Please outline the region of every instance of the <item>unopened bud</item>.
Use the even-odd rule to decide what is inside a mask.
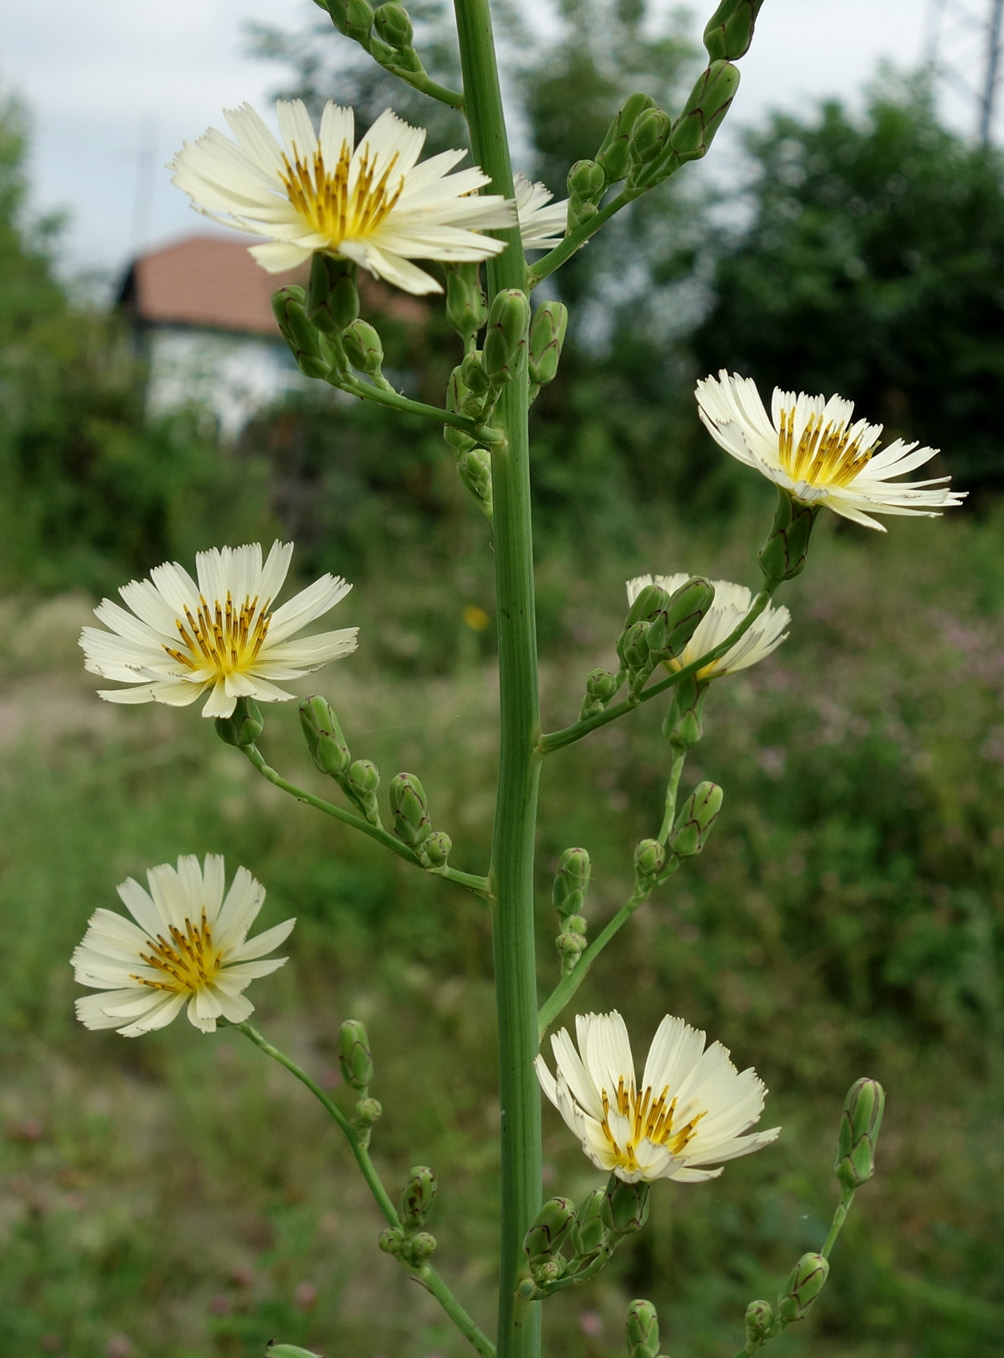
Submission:
[[[491,384],[484,367],[481,354],[475,350],[466,355],[460,366],[460,378],[470,393],[481,397],[490,390]]]
[[[535,312],[530,330],[529,343],[529,363],[531,380],[541,385],[551,382],[556,375],[567,328],[568,312],[564,304],[554,301],[545,301]]]
[[[437,1248],[437,1242],[434,1236],[427,1232],[419,1232],[412,1237],[407,1245],[408,1261],[412,1267],[419,1268],[430,1258]]]
[[[819,1253],[806,1253],[800,1259],[787,1280],[777,1303],[777,1314],[783,1326],[801,1319],[806,1315],[825,1284],[829,1270],[828,1261]]]
[[[380,775],[375,765],[370,760],[355,760],[350,766],[342,786],[347,795],[352,799],[371,823],[379,823],[379,813],[376,794],[380,781]]]
[[[436,1194],[436,1177],[433,1171],[425,1166],[417,1166],[412,1168],[400,1194],[398,1212],[401,1223],[406,1229],[412,1229],[425,1223],[434,1205]]]
[[[353,1122],[356,1126],[366,1129],[372,1127],[382,1115],[383,1110],[380,1101],[370,1097],[366,1097],[359,1100],[355,1106]]]
[[[336,336],[355,320],[359,312],[359,300],[355,276],[355,265],[349,261],[335,257],[322,251],[315,251],[312,257],[306,301],[306,310],[309,320],[323,333]]]
[[[372,325],[360,319],[355,319],[342,334],[341,339],[347,356],[351,364],[358,370],[373,376],[381,371],[384,357],[382,342],[378,333]]]
[[[563,918],[571,914],[578,913],[582,908],[591,877],[591,863],[588,851],[584,848],[574,847],[564,850],[559,861],[552,890],[552,902],[559,916]]]
[[[627,1342],[629,1358],[657,1358],[660,1343],[658,1318],[655,1306],[649,1300],[637,1299],[630,1302],[627,1317]]]
[[[635,122],[643,111],[656,107],[650,95],[638,92],[628,96],[616,114],[594,159],[601,167],[608,185],[624,178],[630,166],[629,141]]]
[[[343,1078],[350,1087],[358,1092],[367,1090],[373,1078],[374,1070],[370,1052],[368,1035],[364,1024],[358,1020],[349,1019],[342,1023],[339,1030],[339,1062]]]
[[[264,730],[264,721],[258,706],[253,699],[242,697],[237,699],[235,709],[229,717],[215,719],[215,729],[220,738],[226,743],[242,749],[254,746]]]
[[[447,270],[446,314],[449,324],[457,333],[466,338],[475,335],[486,322],[488,314],[483,292],[477,280],[476,269],[470,266],[461,265]]]
[[[665,850],[662,844],[654,839],[645,839],[637,845],[634,854],[634,865],[636,880],[641,884],[650,883],[660,874],[665,862]]]
[[[669,604],[670,594],[660,586],[651,583],[641,588],[629,608],[625,623],[626,628],[640,621],[651,621],[659,612],[665,612]]]
[[[602,1212],[604,1224],[616,1235],[631,1233],[642,1228],[648,1218],[649,1206],[649,1183],[642,1181],[630,1184],[616,1178],[605,1191]]]
[[[431,833],[427,799],[420,780],[410,773],[400,773],[394,777],[389,788],[389,794],[394,832],[403,843],[413,847],[423,843]]]
[[[674,124],[669,139],[673,151],[680,162],[704,157],[716,132],[730,106],[739,84],[739,69],[727,61],[717,60],[711,62],[693,89],[683,111]]]
[[[567,178],[567,188],[570,198],[583,202],[597,203],[602,196],[607,186],[607,178],[602,167],[596,160],[580,159],[571,166]]]
[[[770,1336],[770,1332],[774,1324],[774,1309],[766,1300],[759,1299],[751,1302],[746,1309],[745,1318],[745,1327],[748,1351],[756,1351],[749,1346],[759,1347]]]
[[[606,1242],[608,1235],[608,1229],[604,1223],[603,1211],[606,1194],[604,1189],[595,1189],[578,1207],[570,1236],[572,1248],[577,1258],[587,1259],[596,1254]]]
[[[301,371],[308,377],[327,379],[334,364],[334,353],[326,339],[307,318],[304,301],[306,295],[303,288],[291,285],[275,291],[272,296],[272,306],[280,331]]]
[[[333,777],[340,778],[348,768],[351,761],[351,755],[336,715],[327,700],[319,694],[306,699],[300,706],[299,711],[302,730],[312,759],[321,772]]]
[[[473,447],[458,457],[457,468],[463,483],[478,501],[484,513],[490,518],[492,511],[492,479],[490,455],[485,448]]]
[[[493,384],[508,382],[514,376],[526,345],[530,308],[526,295],[520,289],[504,289],[495,296],[490,309],[483,350],[484,369]]]
[[[342,33],[365,46],[368,41],[373,21],[373,10],[367,0],[326,0],[326,6],[336,28]]]
[[[834,1171],[843,1188],[853,1190],[869,1180],[874,1174],[874,1153],[883,1117],[885,1097],[883,1087],[875,1079],[861,1078],[848,1091],[841,1117]]]
[[[724,795],[721,787],[711,782],[706,781],[699,784],[688,798],[678,816],[669,840],[670,849],[679,859],[691,857],[701,853],[720,811]]]
[[[424,865],[430,868],[438,868],[443,866],[447,863],[452,847],[451,837],[443,831],[434,831],[425,841],[420,850],[420,856]]]
[[[556,1197],[545,1202],[536,1219],[524,1237],[523,1249],[532,1268],[544,1263],[561,1250],[562,1246],[568,1237],[575,1219],[575,1205],[568,1199]]]
[[[704,29],[703,42],[711,59],[737,60],[747,52],[752,40],[756,18],[764,0],[722,0]]]
[[[651,672],[655,662],[652,660],[647,638],[651,624],[646,621],[638,621],[626,628],[617,642],[617,653],[629,671]]]
[[[795,578],[805,567],[811,534],[820,506],[807,504],[794,498],[785,488],[778,486],[778,503],[771,529],[758,554],[759,565],[768,583],[774,584]]]
[[[404,7],[396,3],[385,3],[378,6],[373,14],[373,27],[380,38],[394,49],[412,48],[414,39],[413,27],[409,16]]]
[[[709,683],[697,679],[692,673],[680,679],[673,689],[670,705],[663,726],[663,730],[673,748],[680,752],[688,751],[699,741],[703,733],[703,707]]]
[[[378,1239],[379,1248],[384,1252],[396,1256],[400,1254],[405,1238],[404,1233],[400,1227],[388,1227],[383,1230]]]
[[[663,150],[671,128],[671,120],[668,114],[658,108],[652,108],[644,111],[636,120],[629,143],[629,156],[633,166],[642,166],[655,159]]]
[[[675,657],[684,649],[712,605],[716,592],[710,581],[702,577],[693,577],[678,588],[671,597],[665,610],[666,641],[660,648],[660,658]]]

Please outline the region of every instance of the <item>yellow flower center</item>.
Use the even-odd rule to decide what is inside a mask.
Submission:
[[[674,1126],[676,1098],[668,1100],[668,1085],[656,1098],[652,1087],[646,1087],[639,1096],[632,1079],[627,1082],[621,1075],[613,1101],[604,1088],[601,1092],[604,1115],[601,1126],[613,1154],[615,1166],[634,1172],[640,1168],[635,1149],[644,1140],[665,1148],[674,1156],[680,1155],[693,1137],[698,1123],[706,1113],[700,1112],[680,1126]],[[609,1115],[612,1104],[629,1125],[623,1145],[616,1139],[609,1125]]]
[[[257,657],[266,638],[270,622],[269,601],[258,611],[258,596],[248,597],[236,608],[229,591],[224,604],[217,600],[211,605],[201,595],[199,609],[194,614],[186,606],[184,619],[175,619],[182,648],[163,647],[170,656],[188,669],[199,670],[208,666],[221,676],[248,670]]]
[[[844,487],[852,481],[868,463],[878,441],[864,447],[860,435],[850,439],[846,423],[823,423],[820,413],[813,413],[809,418],[796,446],[794,439],[795,409],[781,411],[778,453],[782,465],[793,481],[803,481],[815,486]]]
[[[280,176],[291,203],[311,229],[325,236],[332,247],[337,247],[342,241],[362,239],[374,233],[394,208],[404,187],[405,177],[400,174],[392,187],[390,181],[399,156],[395,152],[378,179],[378,158],[364,149],[358,157],[355,181],[350,187],[350,171],[353,159],[352,148],[344,141],[333,173],[326,168],[320,147],[316,149],[309,164],[297,157],[293,165],[283,152],[285,172]]]
[[[154,980],[134,975],[130,978],[143,985],[163,991],[194,993],[210,983],[221,969],[223,954],[213,945],[212,932],[204,912],[200,924],[194,925],[186,918],[184,931],[172,925],[169,929],[170,940],[161,935],[151,942],[151,953],[140,953],[141,960],[163,974],[164,980]]]

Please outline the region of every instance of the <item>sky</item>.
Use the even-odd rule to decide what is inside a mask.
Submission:
[[[175,0],[163,5],[129,0],[46,0],[46,4],[10,6],[0,38],[0,95],[17,95],[26,103],[32,122],[31,179],[36,210],[66,209],[70,223],[63,239],[67,272],[94,271],[110,280],[121,273],[132,254],[207,227],[172,183],[164,162],[211,125],[225,128],[220,110],[248,100],[266,112],[269,94],[286,76],[283,67],[246,56],[245,24],[255,21],[295,30],[319,13],[309,0]],[[909,70],[922,64],[940,0],[765,0],[752,49],[741,62],[742,86],[724,127],[732,132],[712,149],[723,165],[734,151],[736,131],[758,121],[773,107],[806,114],[822,96],[856,97],[884,59]],[[981,76],[983,59],[977,33],[942,19],[940,51],[957,66]],[[943,115],[960,130],[970,133],[976,112],[946,87]],[[711,13],[712,0],[690,4],[696,14]],[[970,10],[981,11],[981,0],[969,0]],[[332,31],[331,42],[346,41]]]

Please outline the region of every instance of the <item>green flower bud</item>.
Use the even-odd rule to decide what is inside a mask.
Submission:
[[[617,653],[629,671],[639,671],[645,674],[650,673],[655,663],[651,656],[647,640],[650,624],[646,621],[638,621],[625,629],[617,643]]]
[[[608,1231],[603,1219],[603,1210],[606,1197],[605,1189],[596,1189],[579,1205],[570,1236],[571,1245],[577,1259],[585,1260],[597,1254],[607,1241]]]
[[[491,384],[483,365],[482,355],[475,350],[466,355],[460,366],[460,379],[466,387],[469,392],[477,396],[481,396],[489,392]]]
[[[404,772],[395,776],[389,787],[389,794],[394,832],[403,843],[413,847],[424,843],[431,833],[427,799],[419,779],[414,775]]]
[[[659,586],[653,584],[644,586],[639,592],[629,609],[625,623],[625,629],[640,621],[650,621],[659,613],[667,610],[670,600],[670,596],[666,590]]]
[[[414,36],[412,23],[408,14],[404,7],[396,3],[385,3],[378,6],[373,15],[373,26],[378,36],[392,48],[409,48],[413,46]]]
[[[629,155],[632,166],[642,166],[653,160],[662,152],[670,132],[671,122],[669,115],[659,108],[651,108],[642,112],[636,121],[629,142]]]
[[[430,1168],[423,1166],[416,1166],[409,1171],[409,1175],[401,1191],[398,1208],[398,1213],[402,1226],[410,1230],[425,1223],[434,1205],[436,1194],[436,1176]]]
[[[755,1348],[761,1346],[769,1336],[774,1324],[774,1312],[770,1303],[764,1300],[759,1299],[751,1302],[747,1308],[745,1315],[745,1328],[748,1352],[753,1352]]]
[[[690,674],[681,679],[672,690],[672,698],[663,726],[663,731],[673,748],[679,752],[684,752],[692,748],[700,739],[703,733],[703,705],[710,682],[697,680],[694,675]]]
[[[422,1267],[437,1249],[437,1242],[434,1236],[427,1232],[419,1232],[408,1241],[406,1247],[410,1266],[417,1269]]]
[[[339,779],[347,770],[351,761],[351,755],[336,715],[327,700],[319,695],[314,695],[300,704],[299,711],[302,730],[312,759],[321,772]]]
[[[629,95],[616,114],[594,159],[601,167],[608,185],[624,178],[630,166],[629,143],[634,124],[642,112],[655,107],[655,103],[651,96],[640,92]]]
[[[662,844],[653,839],[645,839],[637,845],[634,854],[634,865],[636,881],[641,885],[648,884],[658,877],[665,863],[665,850]]]
[[[609,702],[616,693],[619,686],[616,675],[607,670],[598,667],[589,673],[586,683],[586,691],[588,696],[603,703]]]
[[[361,1021],[350,1019],[342,1023],[339,1030],[339,1062],[343,1079],[356,1092],[365,1092],[372,1081],[374,1072],[370,1051],[367,1030]]]
[[[565,850],[559,860],[552,890],[552,902],[560,918],[564,918],[581,910],[589,884],[591,875],[591,865],[589,853],[583,848],[574,847]]]
[[[490,456],[486,449],[479,447],[472,447],[458,458],[457,466],[462,482],[474,496],[485,514],[490,518],[492,514],[492,477]]]
[[[267,1358],[325,1358],[322,1356],[299,1346],[279,1343],[273,1340],[267,1343],[265,1353]]]
[[[596,160],[580,159],[571,166],[567,178],[567,190],[570,198],[577,199],[581,202],[597,203],[605,191],[607,183],[607,178],[602,167]]]
[[[530,330],[529,342],[530,350],[529,367],[531,380],[541,386],[551,382],[556,375],[567,328],[568,314],[567,307],[557,301],[545,301],[535,312]]]
[[[336,28],[342,33],[367,47],[373,20],[373,10],[367,0],[326,0],[326,7]]]
[[[359,307],[355,264],[320,251],[313,254],[306,298],[306,312],[309,320],[323,333],[334,336],[338,335],[358,317]]]
[[[758,560],[766,581],[771,584],[792,579],[802,572],[806,564],[810,537],[820,506],[807,504],[794,498],[785,488],[778,486],[778,504],[770,531],[759,551]]]
[[[637,1299],[630,1302],[627,1317],[627,1341],[629,1358],[657,1358],[660,1343],[658,1318],[655,1306],[649,1300]]]
[[[380,781],[379,772],[374,764],[367,760],[356,760],[350,766],[342,786],[344,791],[356,804],[371,823],[378,824],[380,819],[376,794]]]
[[[700,783],[684,804],[669,839],[669,847],[678,858],[694,857],[702,851],[720,810],[723,799],[723,790],[715,783],[705,781]]]
[[[378,1239],[379,1248],[384,1252],[395,1256],[400,1254],[405,1238],[404,1233],[400,1227],[388,1227],[383,1230]]]
[[[706,50],[713,60],[721,59],[736,60],[742,57],[748,50],[752,41],[756,18],[764,0],[722,0],[704,30],[703,39]]]
[[[555,1254],[559,1253],[569,1235],[575,1219],[575,1205],[568,1199],[556,1197],[545,1202],[524,1239],[523,1248],[532,1269],[548,1261]]]
[[[430,868],[438,868],[443,866],[447,863],[452,847],[452,841],[449,835],[442,831],[436,831],[431,834],[421,847],[420,856],[424,865]]]
[[[355,319],[341,336],[346,355],[353,366],[360,371],[370,375],[378,374],[381,370],[384,356],[382,342],[378,333],[372,325],[360,319]]]
[[[366,1097],[358,1101],[355,1108],[353,1122],[355,1126],[365,1129],[372,1127],[382,1115],[383,1110],[380,1102],[374,1098]]]
[[[490,309],[483,351],[483,365],[490,381],[496,385],[507,382],[514,376],[526,345],[530,311],[529,300],[520,289],[504,289],[495,296]]]
[[[649,1209],[649,1183],[642,1181],[630,1184],[613,1177],[604,1194],[602,1213],[604,1225],[615,1235],[627,1234],[641,1229],[647,1220]]]
[[[216,732],[223,741],[238,748],[247,748],[254,745],[263,732],[264,721],[259,708],[252,698],[240,697],[237,701],[234,711],[228,718],[216,718],[214,723]]]
[[[666,641],[659,649],[659,659],[675,657],[684,649],[713,603],[715,590],[711,582],[702,577],[693,577],[674,592],[665,609]],[[657,649],[650,638],[650,649]]]
[[[717,60],[711,62],[693,89],[684,110],[674,124],[669,139],[672,150],[680,161],[701,158],[707,153],[718,127],[726,115],[738,87],[740,78],[738,69],[726,61]]]
[[[819,1253],[806,1253],[800,1259],[787,1280],[777,1303],[777,1314],[782,1326],[801,1319],[806,1315],[825,1284],[829,1270],[828,1261]]]
[[[272,307],[282,335],[302,372],[309,377],[325,379],[329,376],[335,360],[334,352],[324,337],[308,319],[304,307],[305,292],[302,288],[291,285],[277,290],[272,296]]]
[[[477,333],[487,320],[487,308],[483,292],[478,282],[476,265],[461,265],[447,270],[446,313],[449,324],[456,332],[466,339]]]
[[[851,1087],[845,1101],[838,1134],[838,1143],[834,1166],[834,1173],[845,1190],[854,1190],[874,1175],[874,1152],[884,1112],[885,1095],[882,1086],[873,1079],[861,1078]]]

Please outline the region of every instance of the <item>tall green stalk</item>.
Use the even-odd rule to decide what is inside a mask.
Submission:
[[[525,358],[503,391],[493,421],[505,436],[492,450],[496,580],[499,646],[501,749],[490,879],[495,899],[493,922],[500,1066],[502,1207],[501,1215],[498,1358],[533,1358],[540,1350],[539,1304],[522,1301],[516,1294],[517,1279],[523,1265],[522,1241],[540,1206],[540,1095],[532,1065],[537,1048],[537,1012],[533,901],[534,842],[540,755],[537,749],[540,733],[529,477],[528,390]],[[455,0],[466,104],[474,160],[492,179],[492,191],[513,197],[513,183],[488,0]],[[500,289],[525,287],[525,268],[518,228],[501,234],[509,247],[487,265],[489,301]]]

